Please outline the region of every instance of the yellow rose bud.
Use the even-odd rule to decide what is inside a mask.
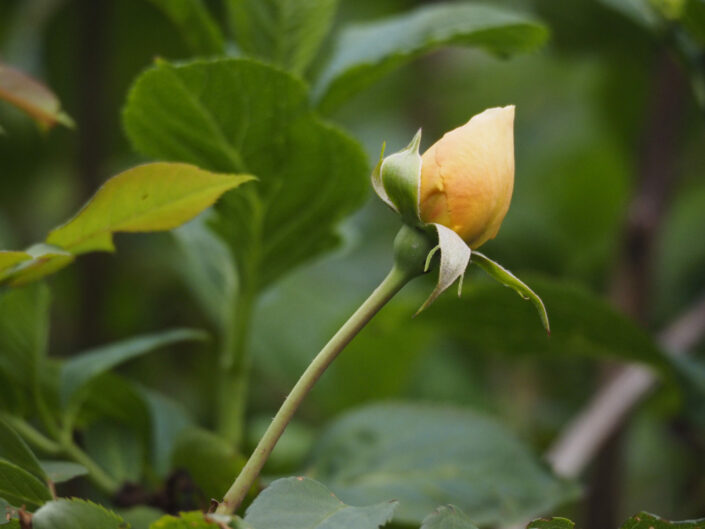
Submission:
[[[439,223],[453,230],[474,250],[496,235],[509,207],[514,184],[514,154],[513,135],[514,105],[501,108],[491,108],[471,118],[466,124],[447,133],[422,155],[420,195],[420,216],[425,223]]]

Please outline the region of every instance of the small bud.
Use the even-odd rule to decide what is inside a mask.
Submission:
[[[474,250],[496,235],[509,207],[513,189],[514,175],[514,156],[513,135],[514,105],[501,108],[491,108],[471,118],[466,124],[447,133],[423,154],[422,159],[420,190],[420,216],[424,222],[441,224],[453,230]]]

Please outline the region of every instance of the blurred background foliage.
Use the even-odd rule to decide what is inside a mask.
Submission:
[[[497,417],[540,453],[597,389],[615,362],[650,361],[651,336],[696,300],[705,289],[705,130],[699,92],[696,48],[665,17],[618,0],[496,0],[492,3],[536,14],[550,27],[551,37],[542,50],[503,61],[471,49],[447,49],[422,58],[389,75],[336,111],[332,117],[363,143],[372,161],[385,140],[389,153],[405,145],[418,126],[423,127],[423,148],[485,107],[516,104],[516,184],[512,206],[497,238],[483,250],[536,287],[553,319],[554,337],[545,341],[531,309],[476,275],[468,276],[462,300],[444,299],[414,320],[409,319],[432,285],[425,280],[404,292],[364,330],[321,381],[271,461],[269,474],[294,473],[315,439],[317,428],[339,413],[362,403],[388,399],[451,403],[486,411]],[[59,128],[43,135],[31,121],[8,105],[0,104],[0,120],[6,132],[0,139],[0,248],[20,248],[36,240],[78,208],[107,177],[141,160],[128,145],[119,117],[130,83],[158,57],[173,60],[192,58],[188,44],[156,5],[144,0],[4,0],[0,4],[0,58],[50,85],[78,125],[75,131]],[[291,274],[265,293],[254,315],[253,360],[248,440],[252,444],[307,362],[387,270],[398,221],[372,194],[363,208],[343,224],[344,246]],[[183,273],[188,264],[175,237],[167,234],[142,237],[119,236],[119,255],[93,254],[52,278],[51,352],[60,358],[84,348],[167,327],[212,328],[211,321],[191,295]],[[675,520],[705,515],[705,427],[687,412],[705,400],[691,401],[671,382],[649,398],[624,429],[610,484],[593,467],[584,481],[587,491],[610,490],[614,524],[643,508]],[[210,378],[216,359],[207,345],[157,352],[121,368],[121,373],[172,398],[203,426],[212,426]],[[620,299],[623,267],[634,250],[628,227],[638,208],[634,200],[650,170],[660,171],[659,197],[663,199],[638,264],[647,271],[637,299]],[[418,0],[342,0],[335,23],[375,19],[423,4]],[[596,501],[590,492],[559,512],[588,522]],[[86,446],[104,443],[100,426],[86,434]],[[643,336],[627,322],[620,328],[619,317],[639,320]],[[676,2],[653,2],[666,15]],[[687,34],[694,42],[705,35],[701,27]],[[121,478],[134,479],[134,469],[124,468]],[[222,7],[219,2],[208,2],[216,14]],[[113,431],[112,442],[126,446]]]

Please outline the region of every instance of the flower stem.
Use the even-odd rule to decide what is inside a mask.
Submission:
[[[345,347],[388,301],[408,282],[419,274],[409,269],[394,266],[382,282],[344,324],[312,361],[306,369],[285,400],[239,475],[225,495],[217,510],[220,514],[232,514],[240,505],[255,481],[277,442],[304,399],[327,368]]]

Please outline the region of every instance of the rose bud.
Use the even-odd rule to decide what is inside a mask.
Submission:
[[[447,133],[423,154],[422,159],[419,203],[421,220],[426,223],[438,223],[452,229],[474,250],[496,235],[509,207],[513,189],[514,175],[514,154],[513,135],[514,105],[501,108],[491,108],[471,118],[466,124]]]

